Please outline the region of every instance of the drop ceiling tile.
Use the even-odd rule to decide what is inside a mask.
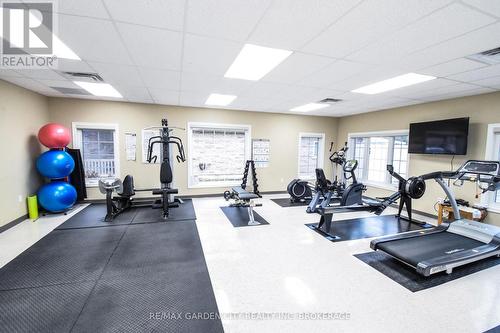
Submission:
[[[50,69],[21,69],[16,71],[21,74],[25,77],[35,79],[57,80],[61,80],[65,78],[62,76],[55,71]]]
[[[186,106],[190,106],[203,107],[206,105],[204,104],[208,97],[210,93],[206,92],[197,92],[185,91],[181,91],[179,101],[180,99],[180,105]]]
[[[500,76],[500,64],[492,66],[489,66],[478,69],[457,74],[449,76],[448,78],[459,81],[468,82],[476,81],[489,78],[491,77]]]
[[[481,94],[490,93],[495,91],[494,89],[486,88],[476,88],[474,89],[456,92],[452,92],[448,93],[435,95],[424,98],[427,101],[437,101],[449,99],[454,98],[469,96],[477,95]]]
[[[90,73],[94,72],[94,69],[88,65],[85,61],[76,60],[64,59],[58,59],[57,61],[57,65],[56,70],[58,71],[71,72],[79,72]]]
[[[313,73],[320,70],[328,65],[333,63],[336,59],[325,57],[295,52],[262,79],[265,81],[292,84]]]
[[[442,78],[438,78],[433,80],[424,82],[406,87],[393,90],[383,93],[376,95],[381,96],[394,96],[398,97],[414,99],[418,99],[418,97],[421,93],[435,90],[440,89],[444,87],[456,85],[460,82],[458,82]]]
[[[186,28],[187,32],[226,39],[241,41],[245,41],[271,2],[270,0],[204,0],[202,1],[188,1],[188,6]]]
[[[175,70],[181,70],[182,38],[182,33],[141,26],[122,23],[117,23],[118,29],[136,65],[146,67]]]
[[[359,73],[355,75],[340,81],[333,83],[330,88],[339,90],[344,91],[350,91],[373,83],[384,80],[407,73],[412,71],[407,68],[399,68],[391,66],[377,66],[379,67],[368,68]]]
[[[104,63],[93,62],[89,62],[89,65],[93,67],[98,74],[104,79],[104,81],[113,85],[141,86],[144,85],[137,69],[135,66],[123,65]]]
[[[184,14],[185,0],[149,0],[145,1],[129,0],[104,0],[112,18],[117,21],[169,29],[182,31],[184,22]]]
[[[155,88],[148,88],[149,91],[155,103],[165,105],[179,105],[179,92],[175,91],[171,91],[163,89]]]
[[[500,18],[500,2],[495,0],[463,0],[463,2],[467,4],[477,8],[485,12],[496,16]]]
[[[297,84],[306,86],[326,88],[330,87],[334,83],[339,82],[362,72],[371,66],[363,64],[342,60],[337,60],[339,61],[334,62],[326,67],[298,81]]]
[[[238,95],[252,87],[254,82],[245,80],[231,79],[218,76],[214,76],[194,73],[187,73],[187,72],[182,75],[181,91],[189,91],[213,93],[228,94],[233,94]]]
[[[416,68],[422,68],[427,67],[470,55],[498,47],[499,43],[498,37],[500,34],[500,23],[496,23],[471,32],[464,35],[433,46],[421,51],[415,52],[408,56],[393,62],[393,65],[400,66],[400,65],[413,66]]]
[[[78,86],[71,81],[62,79],[60,80],[49,80],[39,79],[38,82],[48,87],[54,87],[69,88],[80,89],[82,88]]]
[[[496,76],[494,77],[487,78],[485,79],[479,80],[472,82],[473,84],[485,87],[490,87],[498,89],[500,89],[500,76]]]
[[[64,15],[59,15],[59,36],[81,59],[89,61],[95,61],[120,64],[133,64],[129,57],[120,37],[111,21]]]
[[[146,100],[151,99],[151,97],[148,91],[149,90],[144,87],[131,86],[123,85],[117,85],[113,87],[115,87],[117,91],[121,93],[124,98],[124,99],[141,100]]]
[[[11,83],[29,90],[39,93],[43,95],[49,93],[54,93],[55,91],[41,83],[40,83],[35,80],[28,78],[7,77],[2,79]]]
[[[181,76],[181,72],[177,71],[173,71],[156,69],[144,68],[140,68],[139,71],[144,83],[146,87],[165,89],[166,90],[179,91],[180,85]]]
[[[53,2],[56,4],[55,11],[58,13],[71,15],[92,17],[104,19],[109,19],[109,16],[105,8],[100,0],[90,0],[85,1],[77,0],[62,0]],[[31,0],[26,2],[32,2]]]
[[[494,22],[496,20],[491,17],[478,12],[460,4],[452,4],[410,25],[399,31],[382,43],[373,44],[348,56],[348,58],[354,61],[378,64],[389,64],[403,56],[439,43],[454,37],[459,36],[476,29]]]
[[[287,49],[296,50],[337,20],[358,4],[360,0],[310,0],[306,1],[300,0],[276,0],[265,14],[250,37],[248,41],[261,45]]]
[[[463,58],[459,58],[451,61],[419,70],[418,73],[428,75],[439,77],[446,77],[451,75],[468,71],[476,69],[487,66],[487,65],[479,62]]]
[[[210,74],[223,76],[243,47],[243,44],[225,40],[208,37],[203,37],[190,34],[185,34],[183,64],[183,71],[189,72]]]
[[[365,1],[323,32],[301,49],[306,52],[328,56],[341,58],[371,43],[375,45],[392,33],[396,31],[441,7],[451,2],[451,0],[412,0],[408,1],[394,0],[379,0],[375,1]]]
[[[5,77],[23,77],[22,72],[17,72],[13,70],[8,69],[4,69],[0,68],[0,78]],[[0,41],[1,43],[1,39]]]

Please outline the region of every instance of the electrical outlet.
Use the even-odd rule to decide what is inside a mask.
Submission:
[[[282,177],[280,180],[281,183],[284,183],[284,179]]]
[[[18,202],[21,203],[23,202],[23,197],[24,196],[20,195],[18,197]]]

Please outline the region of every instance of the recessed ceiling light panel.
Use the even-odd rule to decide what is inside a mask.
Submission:
[[[299,112],[305,112],[312,111],[328,107],[331,105],[324,103],[310,103],[303,105],[290,109],[290,111]]]
[[[97,83],[78,81],[74,81],[74,83],[84,89],[90,93],[95,96],[104,97],[124,98],[123,97],[114,87],[113,88],[110,84],[104,83]]]
[[[207,99],[205,103],[206,105],[217,106],[226,106],[232,103],[237,97],[238,96],[232,95],[228,95],[222,94],[212,93]]]
[[[378,82],[356,89],[351,91],[355,93],[370,94],[376,94],[405,87],[413,85],[431,80],[436,79],[436,77],[427,75],[423,75],[414,73],[409,73],[402,75]]]

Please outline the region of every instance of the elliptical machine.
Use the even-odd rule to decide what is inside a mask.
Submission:
[[[311,201],[315,197],[315,193],[317,193],[317,184],[313,184],[305,180],[298,179],[294,179],[287,185],[287,192],[289,193],[291,202],[296,203],[306,203]],[[333,165],[333,182],[326,180],[328,186],[333,188],[337,193],[341,193],[345,188],[345,173],[341,173],[340,179],[338,179],[338,166],[342,167],[346,161],[346,154],[348,150],[347,143],[345,141],[344,147],[332,153],[329,157],[329,159]],[[329,152],[332,152],[334,143],[331,141]]]

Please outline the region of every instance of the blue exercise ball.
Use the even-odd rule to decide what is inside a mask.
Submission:
[[[75,204],[77,197],[77,193],[75,188],[70,184],[66,182],[60,181],[56,181],[42,185],[38,192],[38,197],[40,205],[45,209],[50,212],[61,212],[65,211],[70,208]]]
[[[58,150],[50,150],[45,152],[39,156],[36,162],[36,166],[39,172],[45,177],[52,179],[57,179],[64,178],[70,175],[74,169],[75,165],[73,158],[69,154],[64,151]]]

